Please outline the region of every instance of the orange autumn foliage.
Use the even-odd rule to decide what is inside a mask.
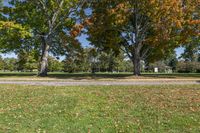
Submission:
[[[94,24],[92,22],[92,18],[88,19],[89,18],[85,19],[82,23],[74,25],[70,33],[71,36],[73,37],[77,37],[81,32],[84,28],[84,27]]]
[[[71,35],[71,36],[75,37],[79,36],[78,35],[84,27],[82,24],[78,24],[74,25],[70,33]]]
[[[184,41],[187,41],[188,36],[193,35],[198,35],[198,30],[199,20],[193,17],[193,14],[198,11],[199,0],[163,0],[165,1],[157,0],[102,0],[97,2],[93,4],[93,25],[91,25],[88,32],[91,37],[91,40],[98,43],[97,39],[105,38],[104,42],[105,42],[111,45],[114,45],[121,42],[119,41],[125,41],[118,35],[127,33],[129,43],[132,42],[128,47],[132,48],[138,45],[142,45],[141,47],[145,45],[149,45],[151,47],[157,47],[166,49],[167,46],[172,47],[169,43],[173,41],[174,45],[173,47],[177,47],[179,45]],[[130,37],[137,33],[136,40],[139,40],[138,44],[135,45]],[[147,35],[148,31],[151,33]],[[195,28],[192,26],[197,26]]]

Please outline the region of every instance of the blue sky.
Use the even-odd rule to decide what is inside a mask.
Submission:
[[[90,43],[86,38],[87,38],[87,35],[82,35],[78,37],[78,40],[81,42],[82,46],[89,46],[89,42]],[[6,53],[8,54],[0,54],[1,55],[2,55],[3,58],[10,57],[8,58],[12,57],[16,57],[17,56],[13,53]],[[183,54],[184,49],[182,48],[177,48],[176,51],[178,58],[181,54],[182,52]],[[8,7],[8,2],[7,4],[8,0],[4,0],[4,5],[7,5]]]
[[[8,6],[8,1],[10,0],[4,0],[4,5]]]

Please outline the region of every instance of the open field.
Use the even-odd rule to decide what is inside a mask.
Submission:
[[[35,132],[46,132],[50,133],[61,132],[68,132],[72,133],[83,132],[89,132],[93,133],[102,132],[108,133],[109,132],[161,132],[185,133],[188,132],[200,132],[200,85],[173,85],[151,86],[88,86],[82,87],[78,86],[74,87],[56,87],[34,86],[4,85],[0,85],[0,132],[26,132],[30,133]]]

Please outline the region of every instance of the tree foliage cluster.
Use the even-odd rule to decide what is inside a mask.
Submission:
[[[96,50],[98,49],[90,48],[84,48],[86,49],[82,49],[82,51],[74,53],[69,54],[66,58],[61,61],[60,60],[51,56],[48,57],[48,72],[66,72],[70,73],[83,72],[89,73],[104,72],[112,72],[110,73],[116,72],[114,73],[121,72],[132,72],[133,70],[133,65],[132,63],[126,55],[126,54],[121,52],[121,54],[117,55],[116,55],[114,51],[110,51],[109,53],[101,51]],[[180,60],[178,60],[175,53],[171,53],[168,57],[156,62],[147,64],[144,65],[142,61],[140,64],[142,69],[140,70],[143,72],[154,72],[154,68],[158,68],[158,72],[165,73],[170,71],[184,73],[191,73],[200,72],[200,61],[197,60],[193,61],[188,61],[187,58],[183,58]],[[39,63],[38,62],[39,58],[38,60],[37,52],[35,51],[20,51],[17,57],[17,59],[13,58],[7,58],[3,59],[1,56],[0,61],[0,70],[3,71],[13,71],[28,72],[37,71]]]
[[[187,61],[188,62],[183,61],[179,61],[181,62],[178,62],[177,67],[177,72],[184,73],[194,73],[198,72],[199,74],[200,70],[200,62],[193,62],[195,61],[191,62]]]
[[[129,69],[133,69],[135,75],[141,75],[141,62],[143,61],[148,64],[155,61],[167,58],[177,47],[181,46],[186,47],[186,51],[182,56],[188,60],[193,61],[188,56],[199,52],[195,49],[199,46],[199,31],[200,27],[199,10],[199,0],[100,0],[24,0],[9,0],[9,6],[0,6],[0,52],[14,52],[18,54],[21,65],[19,70],[23,70],[27,69],[31,70],[38,69],[38,76],[47,76],[47,72],[55,69],[60,70],[64,67],[64,70],[69,72],[82,71],[90,71],[95,72],[97,68],[101,71],[117,71],[128,70],[124,66],[131,61],[132,65],[128,65]],[[83,33],[87,34],[89,40],[95,49],[83,49],[77,37]],[[61,56],[66,56],[66,59],[61,63],[48,55],[56,57]],[[175,60],[164,64],[171,65],[175,70]],[[27,58],[22,58],[24,54]],[[125,59],[124,52],[127,56]]]
[[[119,54],[121,55],[114,55],[116,54],[112,51],[109,52],[99,51],[97,49],[91,48],[84,48],[82,52],[78,53],[74,53],[67,56],[65,60],[63,61],[64,65],[64,71],[69,72],[93,72],[91,73],[100,72],[131,72],[133,67],[129,60],[125,60],[128,58],[124,55],[124,53]]]
[[[140,75],[140,61],[143,60],[150,61],[154,61],[161,58],[166,56],[177,47],[184,43],[187,43],[190,39],[188,38],[194,37],[199,40],[199,29],[199,22],[200,22],[198,17],[196,17],[199,12],[198,7],[199,3],[198,0],[189,0],[191,1],[183,0],[168,0],[164,1],[156,0],[108,0],[110,1],[104,0],[100,1],[96,1],[92,3],[93,13],[93,25],[89,27],[88,34],[90,35],[89,40],[96,46],[105,48],[105,47],[114,49],[119,50],[119,48],[125,51],[134,65],[134,75]]]
[[[130,61],[125,58],[124,54],[119,55],[109,54],[102,51],[100,52],[94,52],[95,49],[89,48],[84,48],[83,51],[75,53],[68,54],[68,55],[65,59],[61,61],[51,56],[48,57],[48,72],[62,72],[62,71],[70,73],[79,72],[127,72],[131,72],[133,67]],[[0,70],[3,71],[15,71],[28,72],[37,71],[38,67],[38,59],[36,51],[27,51],[29,52],[22,50],[24,51],[20,51],[17,57],[17,59],[13,58],[0,58]]]

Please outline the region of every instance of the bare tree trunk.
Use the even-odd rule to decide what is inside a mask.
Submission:
[[[49,52],[48,54],[49,50],[49,46],[46,42],[44,38],[42,40],[42,54],[40,64],[40,70],[38,76],[44,77],[47,76],[48,70],[48,58]]]
[[[140,54],[139,50],[136,49],[134,53],[133,63],[134,65],[134,75],[136,76],[140,76],[141,75],[141,71],[140,60],[141,62],[140,58]]]

